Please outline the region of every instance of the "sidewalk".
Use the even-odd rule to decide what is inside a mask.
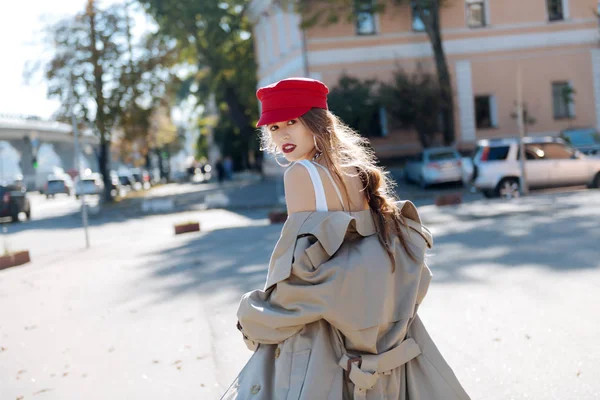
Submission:
[[[132,216],[200,210],[211,208],[221,208],[233,210],[271,207],[277,204],[277,195],[278,183],[271,180],[261,180],[257,174],[249,173],[240,173],[235,176],[234,180],[221,183],[216,182],[198,183],[172,183],[158,187],[139,197],[126,198],[119,202],[104,206],[104,210],[118,212],[126,216]],[[225,202],[219,200],[225,198]]]

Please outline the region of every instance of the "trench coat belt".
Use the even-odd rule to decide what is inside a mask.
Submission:
[[[356,357],[352,357],[344,354],[339,362],[340,367],[348,372],[350,381],[355,385],[354,394],[354,400],[366,399],[366,391],[373,388],[377,382],[380,374],[386,374],[399,367],[421,354],[421,350],[419,346],[412,338],[408,338],[392,349],[378,355],[366,354]]]

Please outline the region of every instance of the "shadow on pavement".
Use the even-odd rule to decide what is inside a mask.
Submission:
[[[177,279],[168,279],[169,282],[184,282],[181,284],[168,287],[162,297],[165,300],[191,291],[212,294],[219,292],[228,293],[234,296],[223,300],[225,302],[237,301],[242,293],[263,287],[268,267],[269,258],[281,232],[282,224],[271,225],[240,227],[214,230],[187,242],[180,247],[145,255],[152,260],[145,265],[153,270],[152,275],[160,277],[177,277]]]
[[[466,225],[463,230],[459,225],[450,232],[435,236],[435,243],[429,262],[436,282],[451,282],[475,279],[462,271],[484,264],[495,267],[514,268],[526,266],[566,273],[575,270],[600,268],[600,250],[597,245],[600,234],[600,225],[591,218],[584,215],[573,215],[566,210],[555,212],[551,210],[540,210],[537,214],[511,215],[500,218],[481,219],[475,231]]]
[[[445,283],[480,281],[485,284],[489,283],[487,279],[474,277],[469,273],[472,268],[490,265],[494,268],[516,268],[524,266],[546,269],[552,272],[565,272],[599,267],[600,253],[597,244],[600,233],[600,226],[585,215],[573,215],[570,209],[561,209],[533,215],[511,215],[500,218],[488,218],[476,221],[454,222],[447,230],[435,236],[435,244],[429,260],[434,276],[434,282]],[[282,225],[265,225],[216,230],[205,234],[171,250],[147,255],[153,260],[147,266],[154,269],[153,275],[163,277],[179,277],[168,282],[185,282],[167,287],[163,300],[191,290],[211,294],[223,292],[223,302],[237,301],[242,293],[264,286],[269,258],[279,236]]]

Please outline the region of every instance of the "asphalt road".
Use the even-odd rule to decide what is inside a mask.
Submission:
[[[92,247],[86,251],[78,217],[71,215],[74,199],[42,200],[33,221],[9,226],[9,235],[3,238],[12,249],[30,249],[32,263],[0,272],[0,399],[189,399],[217,399],[250,356],[235,328],[235,311],[241,293],[263,286],[269,256],[282,226],[268,224],[265,210],[230,211],[212,210],[137,217],[99,216],[91,220],[90,235]],[[453,208],[421,207],[423,218],[433,231],[436,242],[428,260],[435,276],[420,313],[429,331],[473,399],[600,399],[600,357],[598,307],[600,303],[600,191],[534,197],[512,202],[474,202]],[[203,232],[173,236],[173,224],[198,219]]]

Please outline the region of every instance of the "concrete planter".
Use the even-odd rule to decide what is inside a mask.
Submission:
[[[452,193],[450,194],[446,194],[437,196],[435,200],[435,202],[436,206],[440,206],[457,205],[462,203],[462,194],[460,193]]]
[[[176,235],[190,232],[196,232],[200,231],[200,224],[197,222],[188,222],[190,223],[186,223],[175,225],[175,233]]]
[[[20,252],[11,253],[7,255],[0,256],[0,270],[8,268],[25,264],[31,261],[29,251],[18,251]]]
[[[271,224],[273,224],[284,223],[287,219],[288,215],[286,211],[280,211],[276,210],[278,211],[271,211],[268,216]]]

